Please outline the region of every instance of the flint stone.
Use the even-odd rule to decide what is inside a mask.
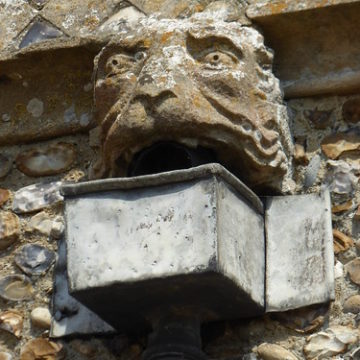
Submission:
[[[33,309],[31,313],[31,320],[33,325],[37,327],[46,329],[50,329],[51,321],[51,316],[50,312],[48,308],[40,307],[36,307],[38,308]]]
[[[350,356],[352,357],[350,358],[356,360],[360,358],[360,347],[357,348],[352,351]]]
[[[307,338],[307,343],[304,347],[304,351],[307,359],[321,360],[323,359],[327,360],[336,355],[342,353],[346,351],[349,345],[356,343],[359,337],[359,330],[350,328],[343,326],[335,326],[330,328],[324,332],[320,332],[316,334],[312,335]]]
[[[146,15],[134,7],[127,7],[121,9],[115,14],[113,15],[100,26],[99,31],[105,34],[110,34],[120,30],[121,25],[123,25],[124,21],[129,22],[134,22],[138,21]]]
[[[0,351],[0,360],[13,360],[13,358],[12,354],[11,354],[7,352]]]
[[[42,41],[57,38],[65,35],[64,33],[58,29],[52,24],[46,21],[42,20],[36,20],[28,29],[21,42],[19,46],[20,49]],[[32,115],[35,116],[37,115]]]
[[[320,156],[317,153],[311,160],[305,171],[304,186],[307,188],[312,186],[316,181],[319,170],[320,170],[321,160]]]
[[[28,275],[40,275],[44,274],[48,270],[55,260],[55,253],[49,250],[44,247],[37,244],[26,244],[17,252],[14,259],[16,264],[22,271]]]
[[[1,51],[9,47],[14,47],[18,33],[27,25],[36,14],[36,10],[31,7],[26,1],[22,0],[12,0],[10,1],[2,1],[1,4],[0,22],[1,24],[1,38],[0,49]]]
[[[305,116],[311,123],[316,129],[324,129],[329,126],[331,126],[333,122],[331,119],[331,117],[333,110],[320,110],[317,109],[313,110],[305,110],[304,113]]]
[[[9,190],[0,188],[0,206],[2,206],[10,197],[10,192]]]
[[[31,282],[29,278],[23,275],[10,275],[0,278],[0,297],[7,300],[15,301],[19,301],[26,300],[31,298],[34,292]]]
[[[336,263],[334,269],[334,273],[335,279],[342,278],[344,274],[344,266],[340,261],[336,261]]]
[[[64,225],[62,216],[58,216],[52,220],[46,212],[40,212],[31,218],[29,222],[26,230],[31,232],[32,231],[36,231],[42,234],[47,236],[51,236],[57,238],[61,237],[64,229]]]
[[[353,132],[354,133],[338,133],[330,135],[324,138],[321,144],[322,150],[327,157],[333,160],[337,159],[344,153],[357,150],[360,150],[360,137],[357,133]]]
[[[62,184],[61,180],[56,182],[46,183],[41,183],[35,184],[22,188],[15,192],[14,197],[12,208],[14,212],[19,213],[26,213],[35,211],[40,210],[44,208],[59,202],[63,201],[63,197],[61,195],[59,191]]]
[[[348,236],[336,229],[333,229],[334,245],[334,254],[338,254],[347,250],[354,245],[352,238]]]
[[[18,338],[22,337],[21,336],[22,331],[23,327],[23,317],[20,312],[19,312],[15,310],[10,310],[4,312],[0,314],[0,329],[4,330],[14,335]]]
[[[62,216],[59,216],[55,218],[53,222],[50,234],[53,238],[57,239],[61,238],[64,232],[65,228],[64,222]]]
[[[346,264],[345,268],[352,282],[358,285],[360,285],[360,259],[359,257],[355,259]]]
[[[40,212],[32,217],[29,222],[27,226],[26,230],[30,232],[35,231],[48,236],[50,235],[53,224],[52,220],[46,212]]]
[[[353,207],[353,201],[351,200],[347,201],[347,202],[335,205],[332,208],[332,213],[334,214],[342,212],[349,210]]]
[[[264,343],[257,347],[257,352],[261,359],[266,360],[298,360],[298,358],[289,351],[287,350],[283,347],[279,345],[273,344]]]
[[[303,307],[303,308],[282,312],[274,313],[272,317],[273,318],[279,321],[287,327],[294,330],[299,333],[304,334],[313,332],[324,324],[325,319],[328,318],[328,313],[329,307],[325,305],[317,305],[315,306]]]
[[[17,241],[20,235],[20,221],[18,217],[13,213],[9,211],[0,211],[0,250],[4,250],[12,244]]]
[[[342,160],[334,161],[330,159],[327,163],[327,166],[329,169],[326,176],[325,183],[329,188],[329,190],[337,194],[347,194],[352,193],[355,189],[358,183],[358,178],[356,175],[360,170],[359,165],[355,164],[350,164]]]
[[[69,168],[75,160],[76,152],[74,144],[59,142],[61,143],[54,144],[44,149],[32,149],[24,152],[18,155],[16,161],[17,167],[20,171],[29,176],[46,176],[58,174],[63,172]]]
[[[309,160],[305,152],[304,146],[300,144],[295,144],[294,151],[294,158],[295,162],[300,164],[307,165],[309,162]]]
[[[44,338],[39,338],[28,341],[22,350],[20,356],[20,360],[37,360],[45,358],[51,360],[58,360],[65,359],[65,352],[62,345],[49,340]]]
[[[354,219],[356,220],[360,220],[360,204],[357,208],[357,209],[354,215]]]
[[[360,120],[360,98],[355,98],[348,100],[343,104],[342,111],[343,118],[346,122],[351,123],[358,123]]]
[[[0,178],[3,178],[10,172],[11,168],[12,165],[10,160],[6,157],[4,155],[0,154]]]
[[[345,301],[343,308],[344,312],[348,312],[356,314],[360,312],[360,295],[355,295],[353,296],[352,296]]]

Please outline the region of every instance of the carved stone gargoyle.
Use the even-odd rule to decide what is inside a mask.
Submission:
[[[252,188],[268,187],[283,191],[291,171],[291,159],[292,147],[286,109],[283,104],[279,82],[272,73],[273,54],[264,44],[262,35],[256,30],[237,21],[231,21],[236,13],[236,8],[224,5],[221,10],[213,11],[211,6],[206,10],[187,19],[171,19],[143,18],[134,24],[125,27],[98,55],[95,62],[95,86],[94,97],[96,117],[102,131],[102,141],[101,157],[94,170],[94,178],[125,176],[130,174],[136,154],[160,141],[172,142],[194,149],[199,147],[212,150],[217,161],[229,169]]]

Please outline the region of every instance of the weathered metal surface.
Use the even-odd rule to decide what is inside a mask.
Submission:
[[[251,206],[251,202],[241,196],[219,176],[209,174],[207,178],[194,179],[178,183],[127,190],[106,191],[109,181],[104,181],[102,192],[81,194],[81,196],[67,197],[65,210],[67,226],[67,262],[70,293],[116,328],[120,329],[145,326],[150,315],[157,311],[165,312],[177,308],[189,313],[195,311],[203,321],[234,317],[244,317],[261,314],[264,310],[264,247],[263,216]]]
[[[58,257],[55,274],[54,285],[53,310],[53,315],[51,327],[51,337],[60,337],[77,334],[77,335],[94,334],[100,334],[111,333],[115,331],[112,327],[99,318],[99,316],[88,309],[69,294],[66,267],[66,247],[65,238],[58,241]]]
[[[114,178],[89,181],[76,184],[62,185],[62,192],[64,196],[77,196],[83,194],[105,191],[133,189],[178,183],[194,180],[195,179],[206,178],[212,175],[220,177],[235,189],[237,193],[245,197],[258,212],[263,213],[264,209],[263,203],[256,194],[231,173],[218,163],[211,163],[188,169],[171,171],[158,174],[154,174],[129,178]]]
[[[62,191],[65,197],[67,260],[60,251],[61,266],[56,278],[55,303],[59,318],[54,321],[52,335],[59,336],[75,333],[92,333],[101,331],[101,324],[96,316],[90,312],[77,310],[67,317],[68,307],[85,305],[115,328],[130,331],[149,328],[153,315],[174,312],[187,315],[196,313],[202,321],[260,315],[267,311],[282,311],[331,300],[334,295],[333,260],[330,202],[328,193],[263,198],[266,205],[265,215],[261,201],[256,195],[220,165],[208,164],[195,168],[139,177],[101,180],[64,186]],[[68,266],[67,278],[63,271]]]
[[[266,235],[266,311],[283,311],[318,303],[327,302],[334,299],[334,260],[332,238],[331,213],[330,196],[328,192],[316,194],[292,196],[272,197],[266,199],[266,213],[265,217]]]

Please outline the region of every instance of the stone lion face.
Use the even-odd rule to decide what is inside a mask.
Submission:
[[[282,99],[278,81],[271,72],[272,54],[264,47],[262,35],[254,29],[235,22],[229,22],[215,16],[211,17],[198,14],[183,20],[144,18],[135,25],[129,26],[102,50],[96,59],[95,76],[95,113],[102,130],[102,158],[95,170],[96,177],[125,176],[134,157],[138,152],[160,141],[168,141],[184,145],[190,148],[203,147],[213,150],[218,160],[251,187],[268,186],[280,189],[284,178],[289,169],[290,139],[285,108],[281,103]]]

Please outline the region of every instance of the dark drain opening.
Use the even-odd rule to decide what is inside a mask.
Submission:
[[[171,142],[160,142],[144,149],[135,155],[134,158],[129,167],[128,174],[129,177],[152,174],[176,170],[185,169],[213,162],[217,162],[216,154],[213,150],[201,147],[200,146],[195,149],[192,149],[177,143]]]

